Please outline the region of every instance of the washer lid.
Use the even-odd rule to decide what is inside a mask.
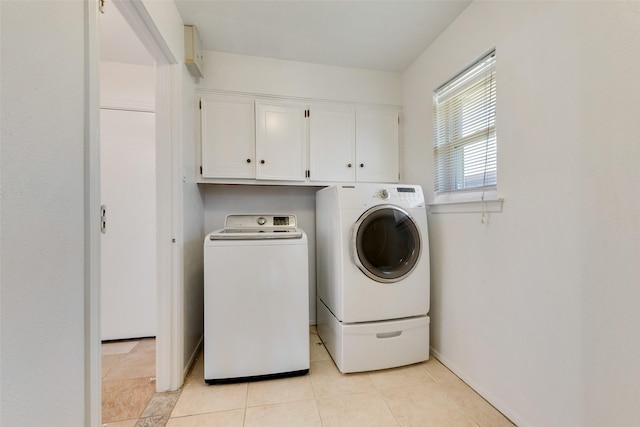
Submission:
[[[208,236],[210,240],[254,240],[277,239],[297,239],[302,238],[303,234],[302,230],[250,230],[228,229],[223,229],[212,233]]]
[[[296,229],[297,219],[295,215],[253,214],[241,214],[239,215],[227,215],[225,222],[225,228],[214,232],[209,235],[209,240],[253,240],[276,239],[293,239],[302,238],[303,234],[302,230]]]
[[[418,263],[421,253],[421,236],[417,225],[408,212],[394,205],[378,205],[364,212],[352,228],[351,241],[351,253],[353,261],[369,278],[382,283],[393,283],[401,280],[411,273]]]

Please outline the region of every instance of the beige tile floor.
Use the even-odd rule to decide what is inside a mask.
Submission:
[[[201,354],[180,391],[154,394],[146,409],[133,418],[105,421],[108,427],[143,427],[147,426],[192,427],[198,426],[251,427],[358,426],[392,426],[493,427],[514,426],[511,422],[433,357],[426,362],[398,368],[365,373],[342,374],[338,371],[312,326],[310,333],[310,374],[300,377],[236,384],[208,386],[203,379],[203,359]]]
[[[155,390],[155,339],[142,339],[106,343],[102,343],[102,422],[109,426],[122,426],[135,425],[138,419],[145,415],[146,410],[152,400],[157,401]],[[115,421],[129,420],[128,423],[115,423]]]

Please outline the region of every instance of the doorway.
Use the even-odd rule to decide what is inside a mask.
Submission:
[[[108,2],[104,15],[100,15],[100,182],[103,223],[101,241],[101,334],[102,342],[156,336],[157,313],[156,291],[156,177],[155,98],[155,60],[139,40],[118,9]]]
[[[156,340],[154,345],[145,344],[146,349],[155,347],[155,391],[174,390],[181,386],[183,377],[182,334],[182,311],[179,274],[182,263],[176,243],[180,241],[180,212],[175,201],[179,200],[180,180],[179,158],[174,160],[178,144],[177,136],[178,118],[175,108],[177,97],[178,66],[171,51],[153,23],[152,19],[141,1],[130,0],[106,1],[105,15],[120,12],[127,25],[153,59],[155,83],[155,166],[156,170],[155,195],[156,224],[155,229],[156,288],[157,294],[149,303],[155,305]],[[99,272],[101,235],[98,227],[90,227],[91,250],[89,262],[91,275],[87,305],[89,321],[89,338],[87,350],[89,361],[87,374],[88,400],[88,415],[91,426],[100,422],[101,393],[100,346],[102,332],[100,326],[100,277],[95,273]],[[99,40],[100,27],[104,18],[99,14],[94,2],[89,2],[89,44],[94,46],[96,54],[90,56],[90,75],[92,75],[89,98],[91,125],[89,131],[92,139],[99,133],[99,75],[100,59],[97,52],[106,50],[106,42]],[[100,180],[98,156],[90,152],[90,206],[100,205]],[[125,43],[116,48],[122,53],[128,50],[129,44]],[[89,221],[94,222],[93,207],[89,211]],[[111,213],[107,210],[107,223]],[[99,147],[97,139],[94,146]]]
[[[154,394],[156,387],[157,286],[156,277],[156,202],[155,61],[113,3],[107,3],[100,20],[100,189],[102,220],[100,249],[101,363],[102,424],[137,419]]]

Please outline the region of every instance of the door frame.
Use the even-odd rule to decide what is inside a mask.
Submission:
[[[182,154],[179,143],[180,118],[179,107],[181,75],[179,65],[170,49],[141,0],[113,0],[115,5],[156,61],[156,211],[157,229],[156,233],[157,291],[156,391],[176,390],[183,384],[183,343],[182,240],[181,180]],[[85,416],[88,425],[101,425],[101,348],[100,309],[100,167],[99,116],[100,100],[99,77],[100,62],[99,45],[99,11],[98,2],[94,0],[85,0],[87,77],[86,82],[86,139],[88,143],[85,158],[88,166],[85,170],[85,228],[87,254],[85,284],[88,288],[85,299],[85,381],[86,391]]]

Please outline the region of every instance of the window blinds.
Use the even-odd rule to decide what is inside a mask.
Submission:
[[[495,125],[496,88],[495,67],[495,51],[493,50],[434,91],[434,136],[435,188],[437,193],[470,190],[483,190],[496,188],[497,182],[497,143]]]

